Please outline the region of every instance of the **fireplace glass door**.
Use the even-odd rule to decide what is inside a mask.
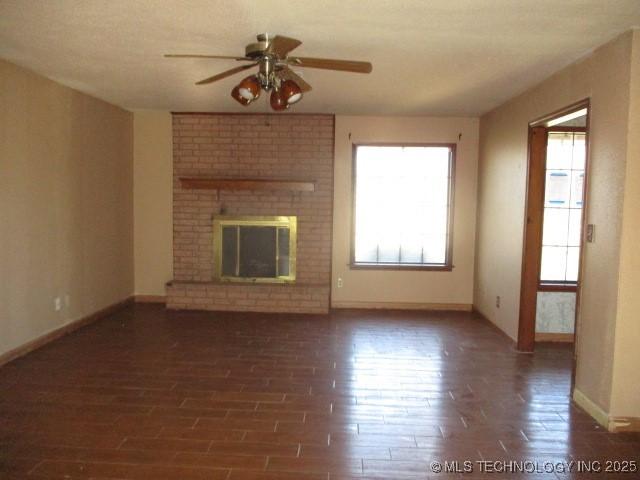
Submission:
[[[216,278],[223,281],[258,282],[293,282],[295,277],[296,231],[296,217],[240,217],[220,216],[214,220],[214,249],[216,265]]]

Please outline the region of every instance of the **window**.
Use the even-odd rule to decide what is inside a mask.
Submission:
[[[353,230],[351,263],[354,268],[394,268],[448,270],[452,269],[452,218],[453,176],[455,160],[455,144],[428,144],[424,145],[354,145],[354,189]]]
[[[583,208],[583,194],[586,156],[585,143],[586,134],[582,132],[552,132],[548,132],[547,145],[544,209],[542,252],[540,282],[544,285],[575,285],[578,280]]]

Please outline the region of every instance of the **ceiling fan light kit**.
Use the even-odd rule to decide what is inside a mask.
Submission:
[[[198,85],[209,84],[243,71],[257,65],[258,73],[245,78],[231,90],[231,96],[243,106],[247,106],[260,97],[261,90],[271,91],[270,104],[273,110],[281,111],[298,102],[302,99],[304,93],[312,89],[308,83],[289,68],[289,66],[315,68],[360,73],[371,73],[372,65],[368,62],[302,57],[289,57],[288,53],[299,46],[302,42],[292,38],[276,35],[261,34],[257,36],[257,42],[246,45],[244,57],[194,54],[169,54],[164,57],[181,58],[199,58],[232,59],[238,61],[245,61],[251,63],[225,71],[195,83]]]

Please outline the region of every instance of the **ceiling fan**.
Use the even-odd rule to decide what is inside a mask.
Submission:
[[[285,110],[302,98],[303,93],[312,90],[311,86],[289,67],[304,67],[360,73],[369,73],[373,70],[370,62],[289,56],[289,52],[301,45],[302,41],[279,35],[272,36],[266,33],[257,35],[257,42],[246,45],[244,57],[213,55],[187,54],[168,54],[164,57],[177,58],[199,58],[228,59],[250,63],[233,68],[199,81],[195,85],[202,85],[212,83],[251,68],[258,65],[258,73],[247,77],[232,89],[231,96],[242,105],[248,105],[259,97],[262,90],[271,91],[270,102],[272,108],[278,111]]]

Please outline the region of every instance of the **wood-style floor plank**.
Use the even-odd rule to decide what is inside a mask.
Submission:
[[[533,475],[481,474],[478,461],[562,462],[613,459],[640,461],[640,434],[609,434],[569,400],[572,354],[567,345],[541,346],[534,355],[517,354],[508,340],[474,314],[454,312],[337,311],[327,317],[244,313],[167,312],[157,305],[135,305],[79,330],[0,368],[0,479],[44,480],[49,479],[366,480],[457,478],[584,478],[579,474],[539,472]],[[473,463],[473,473],[434,473],[432,461]],[[640,478],[637,472],[610,478]]]

